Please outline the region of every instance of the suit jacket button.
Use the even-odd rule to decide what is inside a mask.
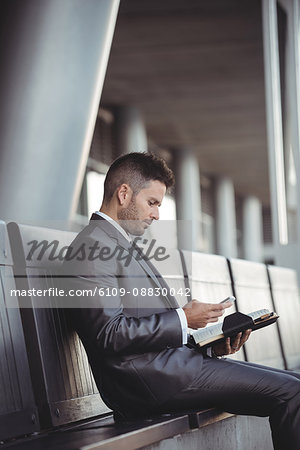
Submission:
[[[171,345],[167,345],[166,348],[169,349],[171,348]]]

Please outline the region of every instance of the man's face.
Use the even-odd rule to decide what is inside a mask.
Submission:
[[[120,221],[120,225],[129,233],[136,236],[140,236],[144,234],[146,228],[151,225],[152,221],[159,219],[159,208],[166,192],[166,186],[158,180],[150,181],[145,188],[141,189],[135,197],[131,192],[131,196],[127,204],[125,204],[123,208],[118,211],[118,220]]]

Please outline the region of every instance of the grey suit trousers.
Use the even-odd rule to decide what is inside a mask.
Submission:
[[[236,361],[228,359],[218,359],[205,357],[202,368],[198,376],[183,390],[163,405],[163,409],[167,412],[179,410],[200,409],[215,407],[228,412],[242,415],[269,416],[274,448],[278,450],[300,450],[300,374],[295,372],[281,370],[250,363]]]

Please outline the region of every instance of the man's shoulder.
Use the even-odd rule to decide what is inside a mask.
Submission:
[[[85,241],[91,241],[100,240],[107,241],[109,240],[109,236],[105,231],[103,227],[99,224],[95,223],[95,221],[90,221],[89,224],[84,227],[77,235],[70,245],[77,245]]]
[[[88,273],[96,266],[101,266],[102,270],[115,270],[115,263],[114,259],[116,243],[101,227],[89,224],[81,231],[78,234],[70,244],[67,251],[64,256],[63,269],[73,273]]]

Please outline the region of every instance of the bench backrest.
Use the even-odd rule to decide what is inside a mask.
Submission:
[[[286,268],[271,266],[268,267],[275,309],[280,317],[278,322],[287,368],[292,369],[300,369],[300,327],[299,323],[300,311],[300,301],[297,278],[297,274],[294,270]]]
[[[237,307],[240,312],[246,313],[262,309],[274,310],[266,266],[264,264],[235,259],[231,259],[230,263],[237,302]],[[280,368],[284,368],[284,363],[280,341],[277,324],[273,324],[260,330],[253,332],[249,340],[245,345],[247,359],[252,362],[260,363],[268,366]]]
[[[226,259],[223,256],[207,254],[195,252],[183,251],[187,272],[192,293],[192,297],[201,301],[205,301],[213,303],[217,303],[229,296],[233,295],[230,276]]]
[[[64,312],[59,303],[59,297],[47,293],[41,297],[33,295],[25,299],[28,305],[24,305],[24,297],[19,298],[20,304],[27,307],[21,308],[24,332],[31,349],[28,353],[36,400],[39,410],[41,423],[43,427],[59,425],[97,415],[109,411],[100,399],[82,343],[66,319]],[[38,289],[42,290],[57,287],[57,280],[55,276],[62,262],[63,248],[69,245],[77,233],[22,225],[11,223],[8,227],[13,254],[14,266],[17,287],[29,290]],[[40,253],[42,246],[37,248],[33,252],[33,246],[45,242],[51,244],[44,253]],[[32,244],[35,240],[38,244]]]
[[[218,255],[207,254],[196,252],[183,251],[183,253],[189,281],[191,287],[192,297],[200,301],[214,303],[218,303],[229,296],[233,295],[231,279],[227,261],[225,257]],[[224,317],[236,311],[235,303],[231,308],[226,309],[224,315],[219,321],[223,321]],[[245,360],[244,355],[242,351],[229,357],[239,360]]]
[[[15,288],[12,266],[12,257],[8,240],[7,232],[5,223],[0,220],[0,340],[1,344],[0,367],[0,440],[4,440],[38,430],[39,426],[38,416],[34,400],[23,330],[17,300],[11,293]]]
[[[180,252],[175,249],[167,249],[167,258],[162,260],[156,260],[152,261],[154,265],[167,283],[169,285],[171,294],[177,299],[179,306],[184,306],[190,299],[190,287],[186,282],[182,264]]]

